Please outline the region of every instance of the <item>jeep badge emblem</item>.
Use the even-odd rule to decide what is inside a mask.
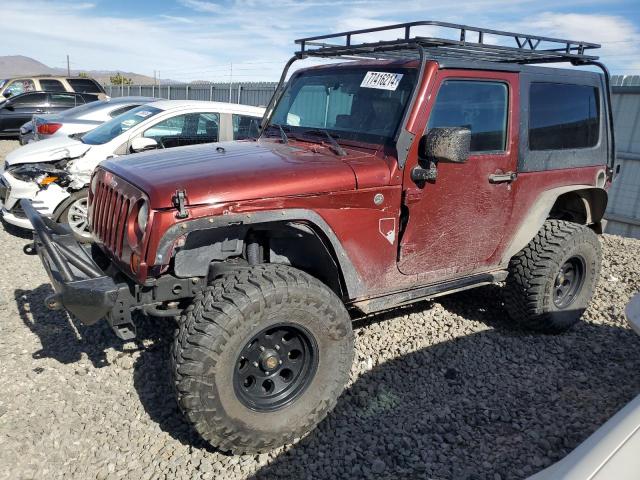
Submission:
[[[380,206],[384,201],[384,195],[380,193],[376,193],[374,197],[374,204],[378,206]]]

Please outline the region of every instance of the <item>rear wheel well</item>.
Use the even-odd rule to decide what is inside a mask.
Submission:
[[[549,219],[564,220],[580,224],[592,226],[596,231],[600,229],[600,223],[604,215],[606,209],[608,198],[607,193],[604,189],[596,188],[585,189],[572,191],[560,195],[556,200],[549,214]]]

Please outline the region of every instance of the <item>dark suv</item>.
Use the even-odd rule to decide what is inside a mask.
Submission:
[[[0,137],[17,137],[21,134],[20,129],[25,123],[30,121],[35,114],[49,114],[58,113],[71,108],[98,100],[98,95],[85,93],[61,92],[30,92],[17,95],[0,103]]]
[[[120,338],[135,336],[133,311],[179,319],[172,355],[174,385],[179,406],[202,437],[222,449],[240,453],[267,450],[294,440],[312,429],[334,406],[347,381],[353,358],[352,318],[421,300],[496,282],[504,282],[504,303],[513,321],[539,331],[562,332],[579,320],[589,302],[599,275],[601,250],[598,238],[614,168],[614,143],[607,70],[589,52],[599,45],[434,22],[417,22],[298,40],[300,49],[287,65],[262,122],[260,139],[159,151],[103,162],[93,175],[90,188],[90,219],[96,243],[87,251],[78,245],[70,232],[37,215],[27,200],[22,204],[35,228],[34,242],[57,293],[46,300],[51,309],[64,308],[89,325],[105,317]],[[286,72],[294,61],[308,57],[350,59],[346,61],[297,71],[285,85]],[[601,67],[603,74],[576,68],[563,69],[529,66],[550,61]],[[418,30],[434,26],[456,38],[419,36]],[[357,38],[392,33],[401,39],[363,42]]]

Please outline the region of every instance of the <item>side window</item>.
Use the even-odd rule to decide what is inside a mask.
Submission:
[[[161,139],[165,137],[179,136],[183,133],[183,129],[185,125],[185,120],[187,115],[178,115],[173,117],[163,120],[152,126],[144,132],[143,137],[153,138],[160,143]]]
[[[219,137],[219,113],[201,113],[199,114],[193,114],[197,116],[197,121],[196,136],[199,143],[217,142]]]
[[[481,152],[502,151],[506,150],[508,99],[508,89],[506,84],[497,82],[462,80],[445,80],[439,90],[435,104],[431,112],[427,129],[439,127],[463,127],[471,129],[471,152]]]
[[[5,91],[5,97],[7,91],[13,96],[23,93],[37,90],[33,81],[29,79],[22,79],[20,80],[15,80],[9,84]]]
[[[122,114],[139,105],[126,105],[128,106],[121,107],[112,111],[109,115],[112,119],[113,118]]]
[[[47,94],[43,93],[36,93],[32,94],[29,94],[19,98],[15,99],[12,103],[15,108],[25,108],[38,106],[42,106],[46,104]]]
[[[92,79],[86,79],[81,78],[77,79],[67,79],[67,82],[70,84],[74,91],[84,93],[103,93],[103,89]]]
[[[255,117],[232,114],[233,130],[233,140],[244,140],[250,138],[256,138],[259,132],[258,127],[260,122],[259,118]]]
[[[597,88],[589,86],[539,82],[531,84],[529,100],[529,150],[552,150],[586,148],[597,145],[599,134],[599,98]]]
[[[45,91],[54,92],[63,92],[67,90],[65,88],[60,81],[53,79],[40,79],[39,81],[41,88],[41,90]]]
[[[69,108],[73,108],[76,104],[76,96],[71,94],[66,94],[50,93],[50,103],[52,107]]]

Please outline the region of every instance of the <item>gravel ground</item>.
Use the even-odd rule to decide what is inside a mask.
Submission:
[[[512,328],[497,300],[498,287],[486,287],[357,321],[356,328],[356,353],[350,386],[329,418],[296,445],[269,454],[230,457],[202,444],[178,413],[169,384],[168,351],[174,326],[170,321],[139,319],[140,342],[121,343],[113,336],[104,322],[87,328],[62,313],[45,310],[42,299],[53,291],[37,257],[23,256],[21,248],[28,240],[10,235],[0,228],[0,466],[0,478],[157,479],[325,478],[522,479],[563,457],[640,391],[640,339],[624,324],[623,309],[630,296],[640,289],[640,241],[603,235],[604,267],[596,296],[582,323],[568,333],[558,336],[535,335]]]

